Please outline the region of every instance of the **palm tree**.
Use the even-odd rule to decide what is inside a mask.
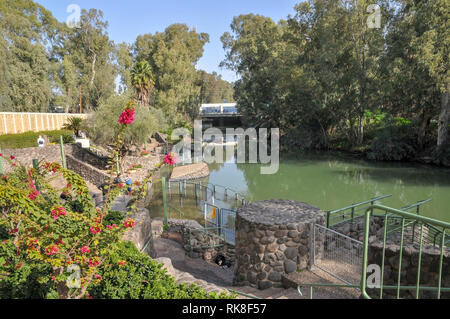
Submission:
[[[143,105],[149,105],[150,94],[154,86],[154,78],[151,66],[148,62],[144,60],[145,61],[138,62],[134,67],[131,72],[131,78],[132,84],[136,91],[139,102]]]
[[[82,129],[84,121],[82,118],[76,117],[69,117],[66,124],[64,124],[63,129],[73,131],[76,137],[79,137],[80,131]]]

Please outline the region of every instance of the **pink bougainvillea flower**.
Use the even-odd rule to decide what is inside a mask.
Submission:
[[[135,113],[134,102],[130,101],[127,106],[122,112],[119,118],[119,123],[123,125],[132,125],[135,119]]]
[[[54,245],[47,247],[45,250],[46,254],[49,256],[55,255],[57,254],[59,250],[57,246],[55,245]]]
[[[136,222],[135,221],[131,219],[126,219],[128,220],[124,221],[124,224],[123,224],[125,228],[133,228],[136,224]]]
[[[3,157],[3,155],[4,154],[0,153],[0,157]]]
[[[61,207],[57,207],[51,211],[51,213],[54,219],[57,220],[58,220],[61,215],[66,216],[67,214],[67,213],[64,207],[60,206]]]
[[[172,154],[167,154],[164,159],[164,163],[168,164],[166,165],[174,166],[178,161],[177,157],[175,156],[177,155],[170,153]]]
[[[34,200],[38,197],[40,193],[36,190],[33,190],[31,194],[28,196],[30,200]]]
[[[97,226],[91,226],[90,228],[90,232],[95,235],[96,234],[100,233],[102,231],[102,227],[99,225],[95,225]]]
[[[55,276],[51,276],[51,281],[55,281]]]
[[[97,274],[95,276],[96,279],[101,281],[102,280],[102,276],[101,276]]]
[[[90,248],[87,246],[85,246],[81,248],[81,252],[84,254],[86,254],[90,253]]]
[[[94,268],[96,268],[99,264],[100,266],[100,262],[97,260],[89,259],[88,264],[89,262],[89,267]]]

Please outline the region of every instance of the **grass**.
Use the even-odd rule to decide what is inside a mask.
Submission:
[[[34,132],[28,132],[20,134],[9,134],[0,136],[0,147],[3,149],[15,149],[26,148],[37,147],[37,140],[39,136],[47,136],[50,143],[60,143],[60,136],[63,136],[64,142],[67,143],[72,143],[72,131],[64,130],[57,130],[55,131],[44,131],[36,133]]]

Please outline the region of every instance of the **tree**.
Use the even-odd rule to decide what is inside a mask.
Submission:
[[[221,78],[222,77],[215,72],[210,74],[202,70],[199,73],[201,84],[201,93],[200,99],[202,104],[205,103],[223,103],[223,101],[232,102],[234,101],[233,94],[233,88],[231,84]]]
[[[108,22],[103,20],[103,12],[95,9],[91,9],[88,11],[82,9],[80,20],[80,28],[70,28],[66,26],[60,36],[61,38],[58,44],[54,48],[54,54],[62,60],[66,56],[71,56],[71,61],[75,67],[77,76],[77,87],[81,86],[83,109],[88,110],[96,109],[102,99],[106,99],[114,94],[115,84],[115,80],[117,73],[117,68],[114,62],[114,56],[115,48],[114,43],[110,40],[106,30],[108,26]]]
[[[56,62],[50,60],[50,55],[45,48],[52,45],[57,33],[61,26],[48,10],[30,0],[19,1],[5,0],[0,3],[0,55],[1,59],[0,66],[2,70],[0,77],[0,100],[3,110],[12,111],[46,111],[50,105],[52,83],[51,78],[52,65]]]
[[[198,112],[200,100],[200,91],[201,87],[198,74],[195,69],[196,64],[203,54],[203,47],[209,40],[209,36],[204,33],[198,33],[194,30],[189,29],[185,24],[175,24],[170,26],[162,33],[158,32],[154,35],[150,34],[139,36],[136,41],[134,47],[135,56],[137,61],[145,60],[151,65],[155,79],[155,86],[152,104],[157,108],[163,110],[166,117],[173,126],[178,122],[192,120]]]
[[[154,86],[154,79],[152,70],[150,65],[146,60],[139,62],[134,66],[131,72],[131,81],[132,85],[136,91],[139,102],[144,106],[148,106],[149,104],[150,95]]]

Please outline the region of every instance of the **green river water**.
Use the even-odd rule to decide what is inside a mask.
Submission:
[[[396,208],[400,208],[424,199],[432,198],[433,200],[421,207],[421,215],[445,221],[450,222],[450,169],[407,163],[377,163],[331,155],[320,155],[302,154],[281,159],[280,167],[278,173],[273,175],[261,175],[259,164],[236,164],[235,158],[228,159],[225,164],[213,164],[209,166],[211,175],[202,181],[228,187],[239,192],[252,202],[270,199],[288,199],[306,202],[320,208],[325,211],[337,209],[381,195],[392,194],[391,198],[384,199],[381,204]],[[158,191],[160,187],[156,186],[156,194],[149,208],[153,217],[162,216],[162,202]],[[186,212],[185,217],[192,217],[201,220],[198,210],[189,208],[189,203],[185,202],[182,210]]]

